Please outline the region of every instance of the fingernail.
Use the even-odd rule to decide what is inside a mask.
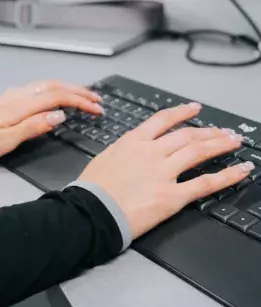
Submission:
[[[47,122],[52,126],[54,127],[66,121],[66,117],[64,111],[60,110],[58,111],[54,111],[49,113],[46,117]]]
[[[196,110],[198,110],[202,109],[202,105],[200,103],[196,102],[191,102],[187,105],[190,107]]]
[[[253,162],[249,161],[242,163],[238,165],[241,169],[243,173],[248,173],[255,169],[255,166]]]
[[[99,101],[103,100],[102,99],[102,97],[96,93],[94,92],[92,92],[92,94],[94,98],[95,99]]]
[[[236,135],[236,134],[235,130],[228,128],[222,128],[221,131],[225,134],[230,136],[231,135]]]
[[[105,112],[106,113],[103,107],[99,104],[96,104],[92,106],[97,110],[98,114],[99,113],[104,116],[105,116]]]
[[[242,142],[244,140],[244,136],[240,134],[235,134],[237,133],[233,134],[233,133],[229,135],[229,138],[234,141],[238,141]]]

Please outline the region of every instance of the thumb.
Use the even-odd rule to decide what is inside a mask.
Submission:
[[[22,122],[15,126],[9,129],[13,137],[18,143],[18,144],[22,142],[36,137],[46,133],[50,131],[55,127],[64,122],[66,118],[64,111],[60,110],[57,111],[45,112],[37,114],[28,118]]]

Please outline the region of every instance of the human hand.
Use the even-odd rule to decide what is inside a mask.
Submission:
[[[104,113],[102,108],[98,103],[101,97],[83,87],[61,83],[57,81],[40,82],[32,83],[22,88],[9,89],[0,96],[0,157],[16,148],[23,141],[36,137],[49,131],[66,120],[65,114],[62,110],[52,111],[56,108],[61,107],[76,107],[90,113],[97,114]]]
[[[206,174],[187,182],[177,183],[177,179],[180,174],[207,160],[237,149],[241,146],[243,137],[229,129],[207,128],[185,128],[166,134],[164,133],[174,126],[195,116],[199,113],[201,106],[195,102],[166,110],[160,111],[134,130],[129,132],[93,160],[86,168],[79,179],[95,183],[107,191],[112,196],[124,213],[131,227],[133,238],[137,238],[163,221],[180,211],[183,207],[199,198],[202,198],[237,183],[249,175],[254,166],[250,161],[226,169],[216,174]]]

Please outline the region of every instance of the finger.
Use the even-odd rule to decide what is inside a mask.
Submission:
[[[24,92],[28,95],[32,95],[44,93],[55,90],[64,90],[83,97],[93,102],[99,102],[101,101],[101,97],[97,94],[96,93],[91,91],[84,87],[68,83],[64,83],[56,80],[46,80],[48,81],[44,81],[31,83],[24,87]]]
[[[181,105],[177,107],[173,108],[165,109],[158,112],[143,123],[139,127],[135,129],[135,134],[139,136],[142,139],[147,140],[151,140],[156,138],[162,135],[174,126],[182,122],[194,117],[198,114],[201,109],[201,104],[194,102],[185,105]]]
[[[19,144],[24,141],[37,137],[50,131],[55,127],[64,122],[66,119],[65,113],[61,110],[56,111],[46,112],[37,114],[25,120],[19,124],[8,129],[10,134],[15,142]]]
[[[242,144],[243,136],[235,134],[232,134],[225,137],[210,140],[201,142],[195,142],[192,144],[187,146],[171,155],[167,160],[167,164],[166,166],[170,173],[171,174],[179,175],[184,172],[210,159],[234,150],[238,149]]]
[[[225,136],[229,133],[229,129],[207,128],[197,128],[187,127],[167,134],[163,136],[155,141],[155,145],[160,152],[166,156],[168,156],[172,154],[176,151],[181,149],[187,146],[193,142],[205,141],[210,140],[216,138],[220,138]]]
[[[28,99],[28,97],[22,97],[21,99],[17,99],[11,100],[9,105],[4,107],[0,107],[0,126],[8,126],[15,125],[29,117],[35,114],[51,110],[60,107],[72,107],[81,109],[86,112],[94,114],[104,114],[104,110],[99,104],[93,103],[89,100],[82,97],[63,90],[55,90],[55,91],[43,93]]]
[[[190,203],[200,198],[203,198],[235,184],[246,178],[251,172],[255,167],[252,162],[245,162],[223,170],[215,174],[209,174],[203,175],[195,179],[179,184],[181,196],[184,200],[184,204]]]

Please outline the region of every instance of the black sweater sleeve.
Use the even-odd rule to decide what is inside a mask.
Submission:
[[[85,269],[101,264],[115,256],[122,250],[122,237],[116,222],[109,212],[96,196],[82,188],[71,187],[61,192],[52,192],[45,195],[36,201],[7,207],[0,208],[0,307],[6,307],[46,288],[75,276]]]

